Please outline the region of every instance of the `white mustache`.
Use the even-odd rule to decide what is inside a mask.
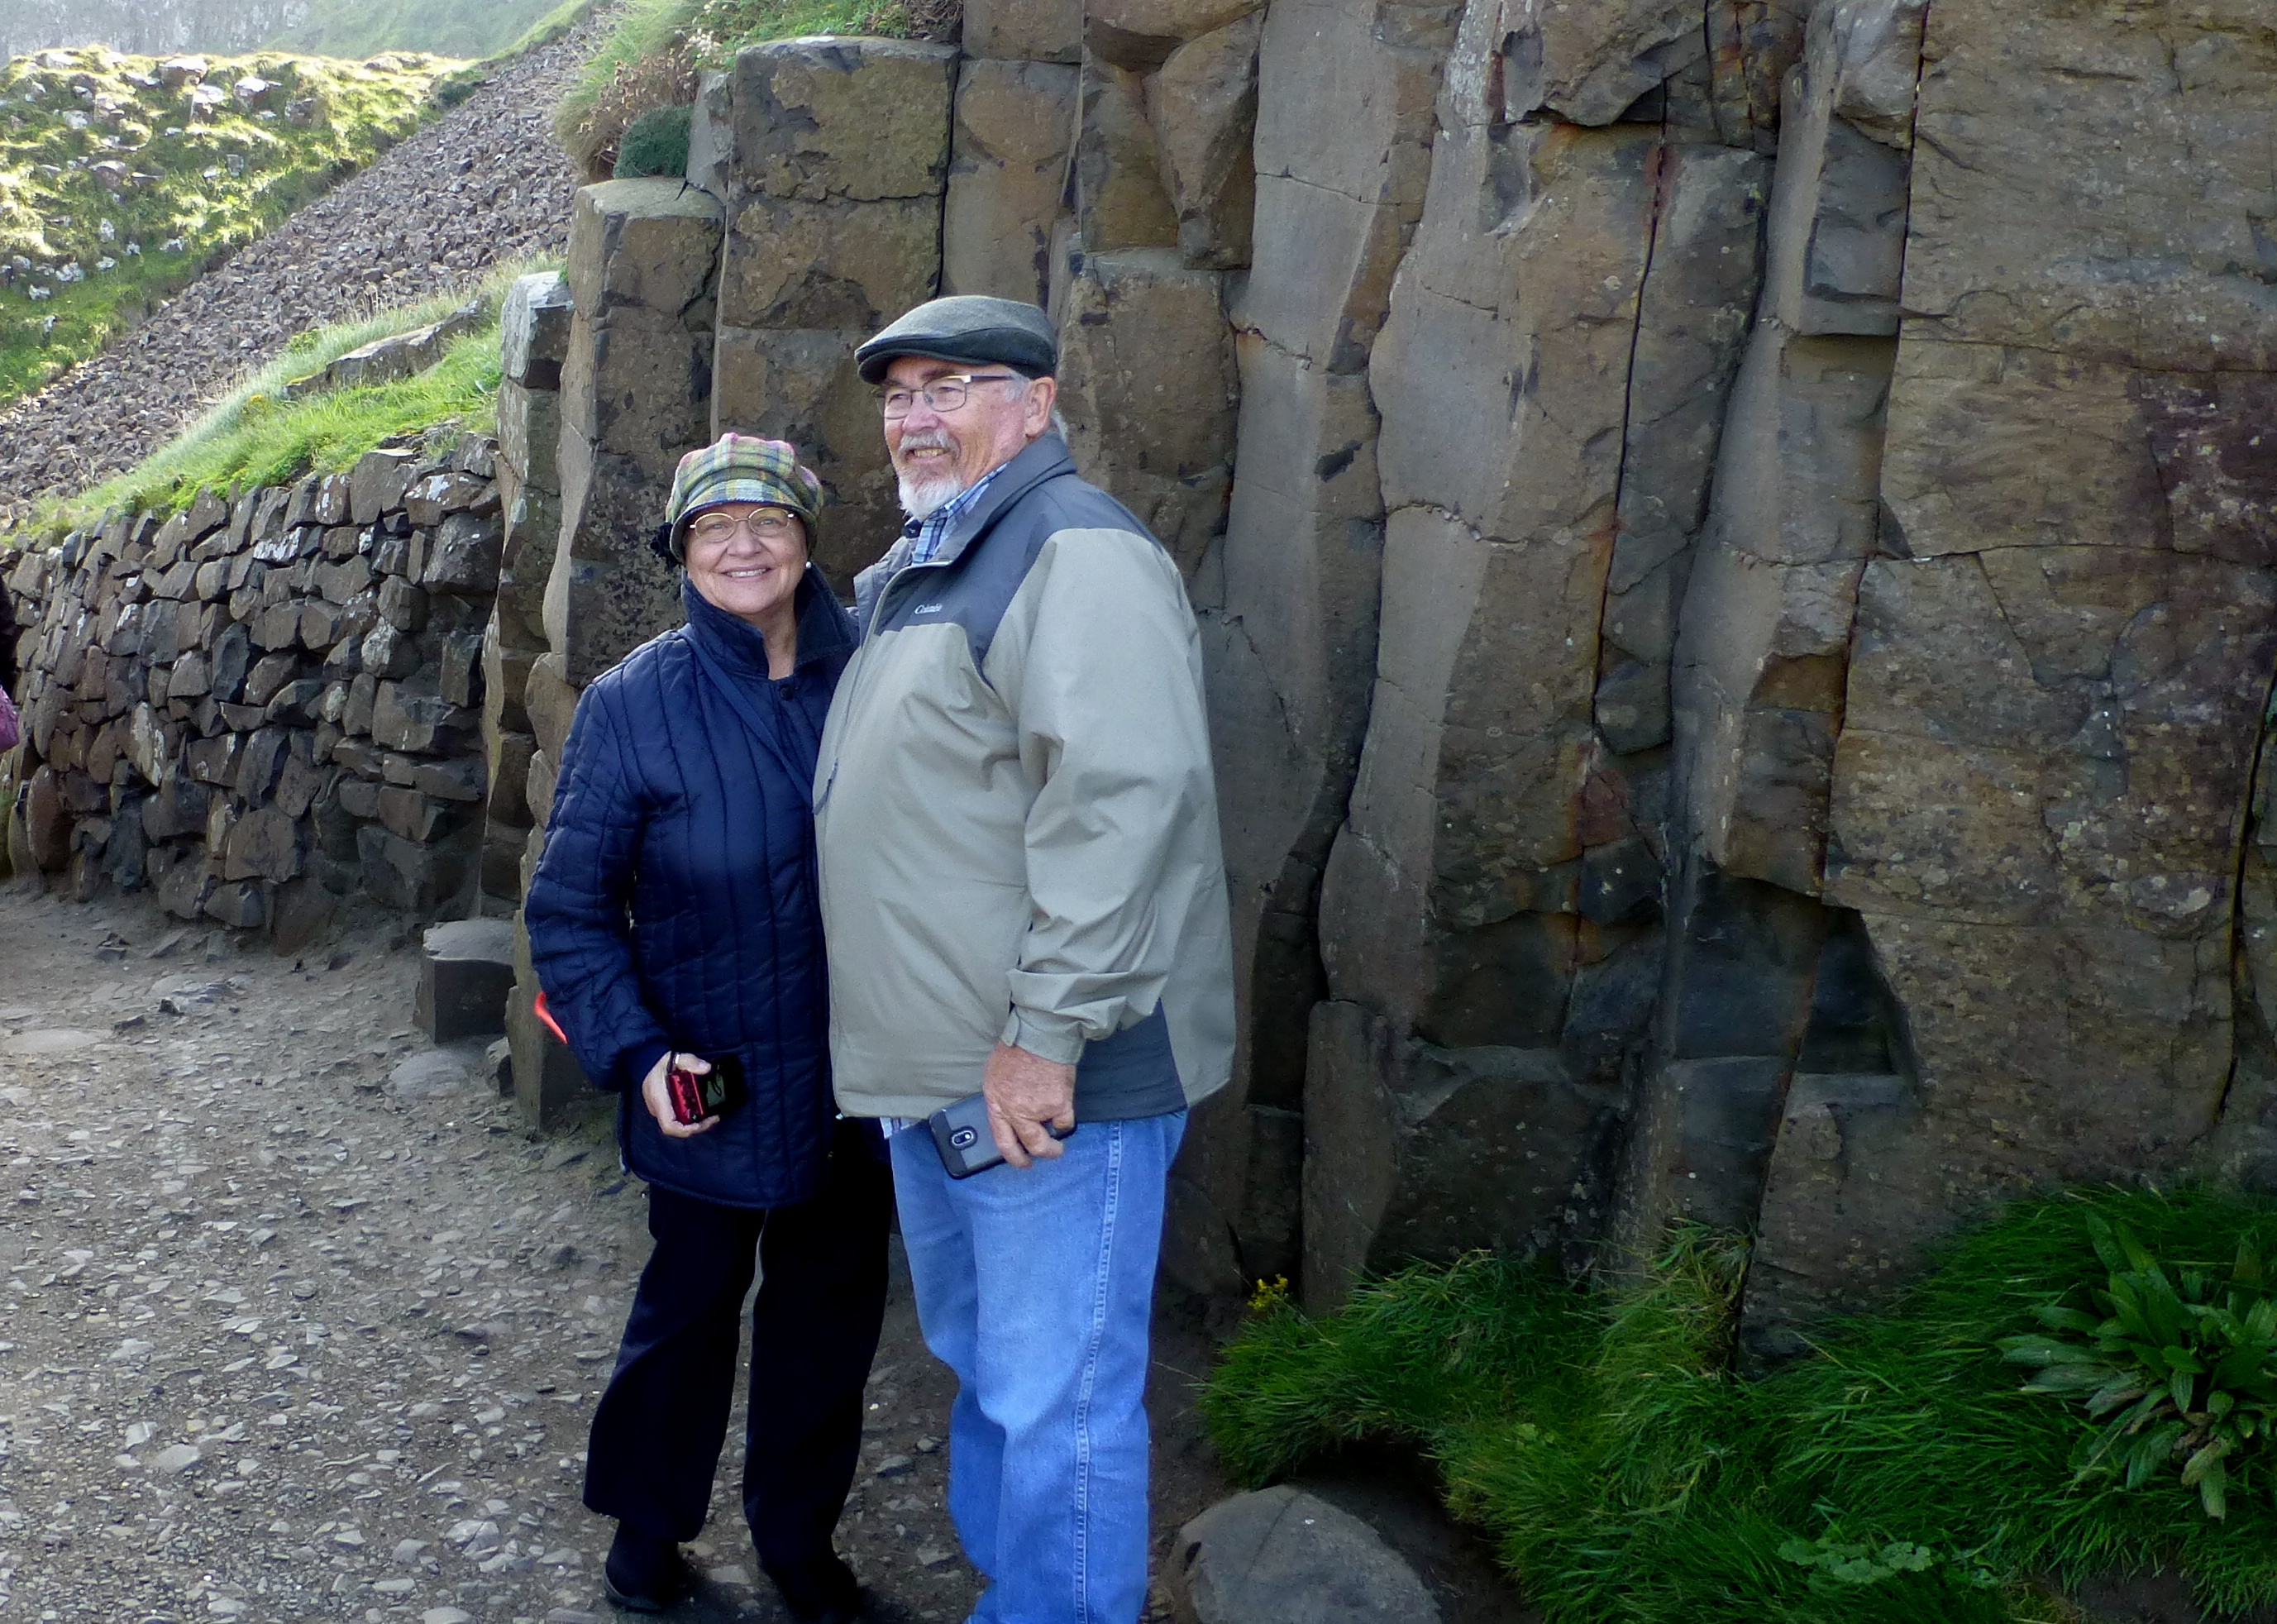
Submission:
[[[903,456],[918,450],[933,449],[954,453],[956,448],[953,440],[941,429],[906,434],[901,441],[897,455]]]

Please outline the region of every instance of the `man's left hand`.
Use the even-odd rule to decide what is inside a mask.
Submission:
[[[1064,1145],[1048,1131],[1053,1125],[1070,1132],[1074,1126],[1075,1065],[1047,1060],[1022,1048],[999,1042],[989,1057],[984,1075],[984,1092],[992,1131],[998,1148],[1011,1167],[1026,1169],[1035,1157],[1055,1158],[1064,1154]]]

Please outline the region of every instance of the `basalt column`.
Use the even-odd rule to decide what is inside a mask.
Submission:
[[[624,179],[582,189],[574,208],[566,282],[572,311],[560,370],[560,530],[541,609],[547,651],[529,663],[519,696],[532,747],[523,803],[535,825],[522,853],[522,888],[543,851],[544,826],[577,698],[586,685],[636,645],[681,621],[676,574],[647,548],[679,458],[708,438],[720,222],[716,201],[675,179]],[[532,1122],[551,1122],[570,1106],[583,1086],[573,1061],[532,1012],[539,991],[517,919],[517,987],[507,1010],[518,1100]],[[532,365],[543,374],[544,315],[530,288],[525,330],[513,328],[527,385]],[[528,565],[517,560],[515,603],[527,605]]]
[[[1195,4],[1169,0],[1093,0],[1086,6],[1069,186],[1072,213],[1057,227],[1048,302],[1062,335],[1060,382],[1072,452],[1084,474],[1129,506],[1169,550],[1191,582],[1225,523],[1233,457],[1238,384],[1224,304],[1227,272],[1248,263],[1259,8],[1253,0]]]
[[[680,620],[676,575],[646,546],[679,458],[707,439],[720,230],[719,206],[709,195],[673,179],[615,180],[580,190],[573,211],[567,277],[573,310],[562,376],[559,463],[562,512],[556,555],[544,604],[544,623],[559,680],[579,690],[636,645]],[[541,736],[538,744],[558,763],[558,744]]]
[[[1308,1302],[1332,1304],[1357,1272],[1481,1244],[1527,1251],[1594,1230],[1612,1170],[1626,1071],[1643,1048],[1659,979],[1672,614],[1700,525],[1726,390],[1755,292],[1768,180],[1762,83],[1801,41],[1768,12],[1714,51],[1696,9],[1645,6],[1531,10],[1516,27],[1496,0],[1474,0],[1448,62],[1427,202],[1370,361],[1385,527],[1375,682],[1359,772],[1323,881],[1320,934],[1330,998],[1314,1010],[1306,1090],[1305,1287]]]
[[[1798,1086],[1866,1102],[1887,1094],[1885,1025],[1855,922],[1823,905],[1827,806],[1858,583],[1876,544],[1884,418],[1895,337],[1922,6],[1896,0],[1855,0],[1814,14],[1803,63],[1788,80],[1770,225],[1765,285],[1724,428],[1708,531],[1688,583],[1673,582],[1666,601],[1683,606],[1674,682],[1676,763],[1669,941],[1653,1065],[1638,1097],[1622,1239],[1645,1250],[1671,1217],[1744,1230],[1754,1226],[1779,1114],[1799,1064],[1816,1079]]]
[[[758,45],[740,52],[732,69],[704,80],[691,141],[690,180],[720,198],[727,213],[711,429],[791,439],[824,481],[832,502],[816,558],[841,591],[893,540],[901,522],[873,399],[854,368],[853,350],[880,327],[937,292],[956,52],[949,47],[893,40],[811,38]]]
[[[1775,1353],[1789,1317],[1861,1294],[1915,1263],[1923,1243],[1999,1197],[2050,1182],[2135,1177],[2199,1161],[2229,1109],[2261,1110],[2266,1059],[2242,1065],[2234,960],[2243,839],[2254,756],[2277,649],[2277,469],[2267,431],[2277,405],[2277,306],[2266,224],[2277,200],[2277,28],[2252,0],[2196,6],[1935,0],[1925,24],[1898,335],[1879,482],[1883,522],[1863,576],[1832,771],[1824,895],[1857,921],[1901,1039],[1880,1094],[1796,1086],[1779,1127],[1748,1310],[1751,1335]]]
[[[1399,259],[1422,212],[1440,74],[1459,7],[1384,4],[1375,0],[1276,0],[1261,30],[1252,271],[1230,309],[1242,391],[1236,480],[1226,535],[1198,581],[1234,926],[1240,1039],[1234,1086],[1206,1106],[1175,1182],[1170,1265],[1191,1285],[1217,1290],[1298,1271],[1305,1069],[1310,1010],[1325,994],[1316,926],[1320,879],[1359,759],[1374,668],[1383,508],[1376,472],[1377,416],[1366,373]]]
[[[522,867],[533,825],[543,822],[545,808],[529,804],[529,782],[536,742],[523,699],[530,667],[550,649],[544,628],[543,597],[552,567],[560,520],[560,387],[573,306],[567,279],[553,272],[519,278],[506,300],[502,317],[503,376],[499,391],[499,478],[506,522],[499,596],[484,642],[483,739],[491,768],[483,866],[483,892],[499,903],[517,903],[522,894]]]

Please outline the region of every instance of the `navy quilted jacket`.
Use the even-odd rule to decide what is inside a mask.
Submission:
[[[619,1132],[628,1166],[648,1182],[724,1205],[764,1208],[798,1202],[818,1193],[834,1117],[827,1056],[826,972],[816,889],[811,794],[821,725],[853,643],[852,622],[812,568],[799,589],[799,666],[790,680],[770,682],[760,633],[683,587],[688,624],[648,642],[594,682],[580,699],[565,752],[544,853],[524,906],[538,980],[588,1077],[620,1094]],[[709,1055],[731,1052],[742,1061],[750,1098],[707,1133],[680,1141],[664,1137],[639,1098],[639,1083],[661,1054],[672,1049]],[[735,704],[722,684],[732,683],[749,708]]]

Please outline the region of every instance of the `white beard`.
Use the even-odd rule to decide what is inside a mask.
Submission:
[[[897,481],[900,503],[906,515],[912,519],[924,520],[968,488],[954,475],[922,479],[902,477]]]
[[[954,471],[944,471],[930,475],[897,474],[899,500],[905,513],[912,519],[924,520],[968,487]],[[910,437],[902,446],[904,454],[930,447],[955,454],[955,448],[945,433],[936,431]]]

